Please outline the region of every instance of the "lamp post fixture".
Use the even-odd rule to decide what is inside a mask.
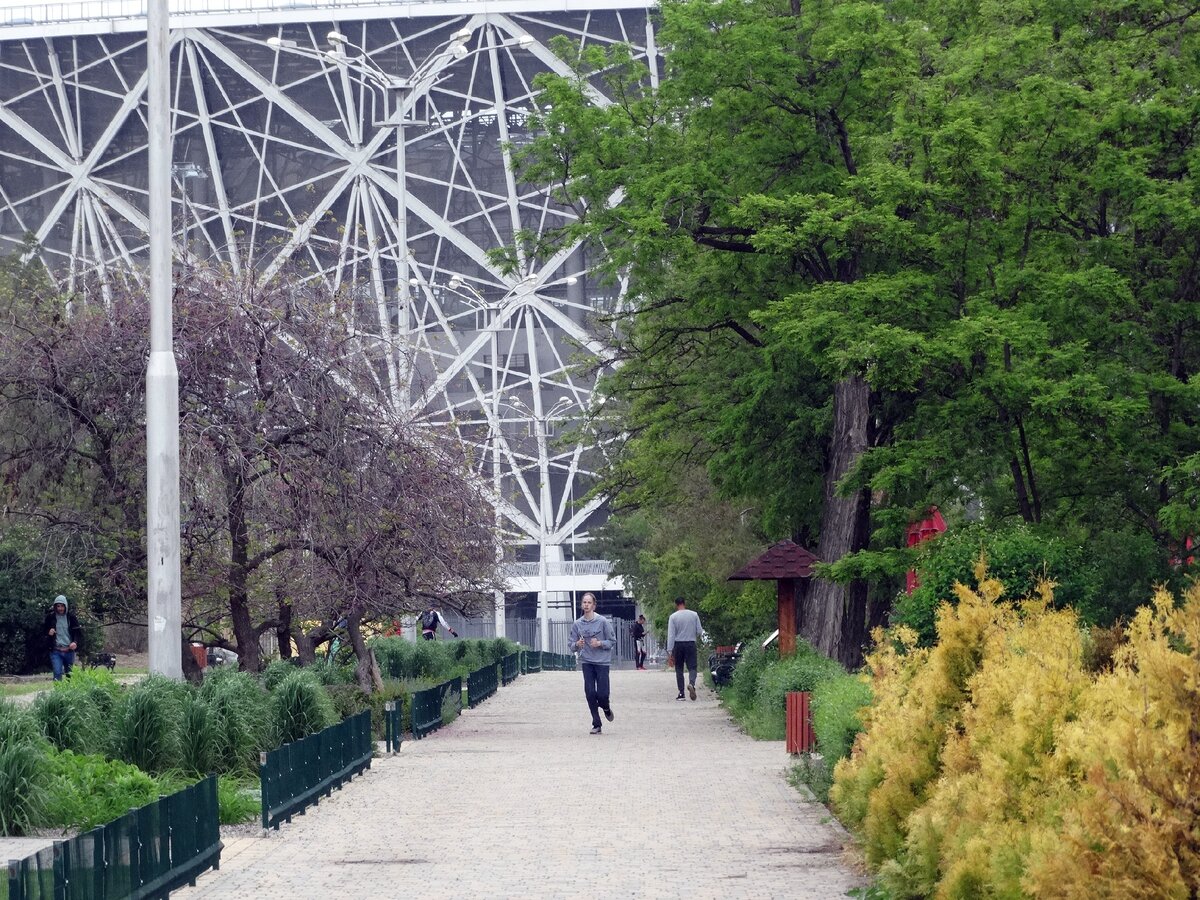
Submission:
[[[353,43],[342,32],[332,31],[326,37],[332,49],[323,52],[301,46],[292,40],[275,37],[268,38],[267,44],[355,71],[366,84],[380,91],[383,99],[384,119],[378,124],[396,129],[396,178],[397,182],[396,245],[398,328],[403,347],[395,370],[402,414],[407,418],[409,411],[412,370],[407,360],[408,339],[412,324],[411,297],[409,289],[412,285],[407,230],[406,138],[405,125],[421,124],[421,120],[410,116],[413,98],[428,92],[447,66],[490,47],[467,48],[467,43],[475,32],[473,28],[462,28],[452,34],[449,40],[418,65],[407,78],[389,73],[371,58],[366,49]],[[531,36],[525,35],[514,40],[501,42],[498,47],[513,46],[527,49],[535,42]]]
[[[150,0],[147,11],[148,201],[150,280],[150,351],[146,377],[147,526],[147,616],[150,671],[179,681],[182,677],[179,474],[179,414],[178,373],[173,348],[172,302],[171,199],[172,142],[169,95],[170,79],[169,13],[167,0]]]
[[[522,416],[531,420],[531,428],[536,438],[539,466],[540,483],[539,498],[539,571],[541,586],[538,605],[540,622],[541,650],[549,650],[547,545],[552,516],[549,477],[549,461],[546,441],[550,422],[576,403],[568,397],[561,397],[550,409],[542,411],[540,391],[534,390],[534,406],[533,410],[519,398],[513,395],[506,396],[506,403]]]

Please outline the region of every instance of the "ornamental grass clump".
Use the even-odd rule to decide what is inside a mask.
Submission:
[[[188,775],[201,776],[217,771],[220,767],[221,730],[218,715],[204,698],[197,692],[192,692],[179,706],[178,761],[180,771]]]
[[[837,764],[831,798],[835,810],[858,835],[884,889],[895,897],[1053,896],[1058,897],[1189,897],[1200,880],[1200,722],[1200,587],[1191,588],[1180,606],[1161,590],[1150,607],[1140,610],[1108,668],[1096,672],[1088,656],[1086,633],[1074,610],[1053,608],[1052,585],[1042,583],[1032,597],[1003,603],[1003,586],[980,563],[975,590],[957,585],[958,605],[943,604],[937,615],[938,642],[931,648],[919,648],[910,629],[878,634],[869,662],[873,703],[861,713],[864,727],[849,759]]]
[[[0,836],[22,836],[43,821],[46,800],[47,762],[49,747],[40,735],[37,724],[31,716],[16,706],[0,700]]]
[[[276,746],[269,696],[254,676],[234,670],[219,670],[205,677],[200,693],[214,715],[215,753],[221,772],[257,772],[258,752]]]
[[[129,690],[124,696],[116,712],[112,734],[113,756],[148,773],[160,773],[176,766],[178,749],[178,720],[181,697],[185,696],[188,688],[160,677],[151,676]]]
[[[281,682],[271,696],[272,710],[278,742],[282,744],[293,742],[318,732],[338,721],[337,715],[330,697],[316,678],[303,671],[296,671]]]

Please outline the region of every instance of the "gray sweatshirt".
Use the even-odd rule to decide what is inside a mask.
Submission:
[[[591,620],[581,616],[573,623],[570,632],[571,650],[579,654],[581,662],[607,666],[611,665],[612,648],[615,641],[615,634],[609,619],[596,613]],[[593,648],[590,643],[592,637],[600,640],[600,646]],[[580,638],[584,638],[584,646],[581,648],[575,645]]]
[[[667,653],[671,654],[677,641],[690,641],[695,642],[700,640],[703,632],[699,616],[695,611],[684,608],[672,613],[668,620],[667,641]]]

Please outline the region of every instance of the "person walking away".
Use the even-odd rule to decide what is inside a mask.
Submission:
[[[572,625],[570,632],[570,641],[573,652],[577,653],[581,661],[585,693],[592,721],[591,734],[600,735],[602,728],[599,711],[603,710],[606,719],[611,723],[614,718],[610,703],[610,672],[612,648],[615,641],[615,635],[610,621],[605,617],[595,613],[596,599],[592,593],[584,593],[581,602],[583,613]]]
[[[435,640],[439,624],[443,627],[453,636],[457,638],[457,633],[450,626],[444,618],[436,605],[431,605],[421,616],[422,637],[426,640]]]
[[[676,611],[669,616],[667,635],[667,650],[668,658],[673,660],[676,673],[678,692],[676,700],[684,700],[684,678],[683,671],[686,663],[689,676],[687,690],[691,700],[696,700],[697,644],[703,633],[698,613],[687,608],[685,599],[680,597],[675,600]]]
[[[645,616],[640,614],[631,629],[635,648],[635,669],[645,670],[646,651],[645,647],[646,641]]]
[[[66,596],[60,594],[55,599],[51,610],[45,618],[43,629],[47,636],[54,681],[60,681],[65,675],[70,676],[83,635],[81,626],[76,616],[69,611],[69,606]]]

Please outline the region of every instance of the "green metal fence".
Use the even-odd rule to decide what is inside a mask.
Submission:
[[[501,662],[501,681],[503,685],[507,685],[514,681],[519,676],[520,670],[520,652],[516,652],[504,657]]]
[[[497,692],[499,684],[497,664],[490,664],[468,674],[467,683],[468,707],[473,708]]]
[[[566,654],[552,653],[543,651],[541,655],[542,669],[545,671],[572,671],[575,667],[575,654]]]
[[[321,795],[327,796],[355,775],[369,768],[374,746],[371,731],[370,711],[366,710],[315,734],[261,755],[260,762],[263,829],[277,827],[319,800]]]
[[[216,776],[210,776],[195,785],[130,812],[112,822],[8,864],[7,900],[117,900],[167,897],[171,891],[195,882],[197,877],[209,868],[219,868],[221,849]]]
[[[412,696],[412,732],[414,739],[419,739],[436,730],[462,712],[462,677],[457,677],[426,690],[415,692]]]
[[[544,654],[540,651],[530,650],[526,650],[523,655],[525,662],[524,673],[536,673],[542,671],[542,659]]]

